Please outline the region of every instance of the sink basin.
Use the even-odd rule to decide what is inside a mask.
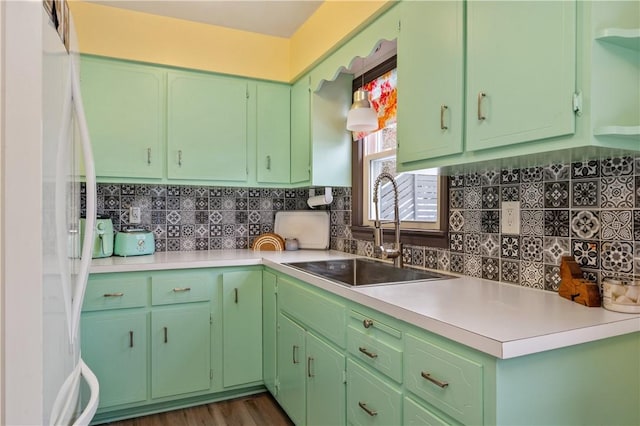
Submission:
[[[448,276],[431,272],[412,269],[397,268],[392,265],[374,260],[357,258],[359,259],[350,259],[287,263],[286,265],[293,267],[323,278],[331,280],[343,285],[350,286],[363,286],[397,284],[417,281],[434,280],[448,278]]]

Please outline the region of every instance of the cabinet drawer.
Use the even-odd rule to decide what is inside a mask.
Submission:
[[[401,349],[391,346],[383,341],[368,335],[349,325],[347,332],[348,349],[351,355],[375,369],[388,376],[397,382],[402,382],[402,353]]]
[[[418,425],[441,426],[446,426],[450,424],[445,421],[427,409],[421,406],[409,398],[405,397],[403,402],[404,422],[405,425]]]
[[[352,360],[348,360],[347,367],[347,418],[349,424],[360,425],[401,425],[401,414],[402,395],[400,391],[357,364]]]
[[[278,293],[280,307],[299,321],[318,332],[342,348],[345,348],[345,306],[318,293],[307,289],[288,280],[280,277],[278,284]]]
[[[90,275],[83,304],[83,311],[94,311],[127,308],[142,307],[147,304],[148,284],[150,277],[145,275],[115,274]]]
[[[483,420],[483,365],[463,357],[456,353],[415,337],[407,334],[405,338],[405,363],[404,380],[406,388],[427,402],[465,424],[481,424]]]
[[[152,299],[152,305],[160,305],[203,301],[207,301],[211,299],[211,278],[206,274],[188,274],[183,273],[177,274],[172,274],[153,276],[151,289]]]

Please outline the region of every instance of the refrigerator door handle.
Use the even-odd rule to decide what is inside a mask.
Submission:
[[[97,208],[96,195],[96,182],[95,167],[88,128],[80,90],[79,72],[74,57],[70,60],[71,70],[71,83],[73,104],[76,112],[81,141],[82,151],[85,169],[86,187],[86,230],[83,242],[80,268],[77,277],[78,282],[74,289],[72,317],[72,326],[71,341],[73,345],[76,341],[79,330],[80,315],[88,277],[88,272],[92,256],[92,242],[94,238]]]

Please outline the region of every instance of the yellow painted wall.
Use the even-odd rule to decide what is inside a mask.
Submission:
[[[395,2],[391,0],[354,1],[350,0],[327,0],[290,39],[264,35],[116,8],[80,1],[69,2],[74,19],[81,52],[89,54],[195,69],[279,81],[290,82],[309,69],[330,52]]]

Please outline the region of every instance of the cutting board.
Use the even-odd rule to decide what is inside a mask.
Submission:
[[[328,211],[312,211],[281,211],[277,212],[275,217],[274,232],[285,238],[298,238],[300,249],[318,249],[325,250],[329,248],[330,234],[330,217]]]

